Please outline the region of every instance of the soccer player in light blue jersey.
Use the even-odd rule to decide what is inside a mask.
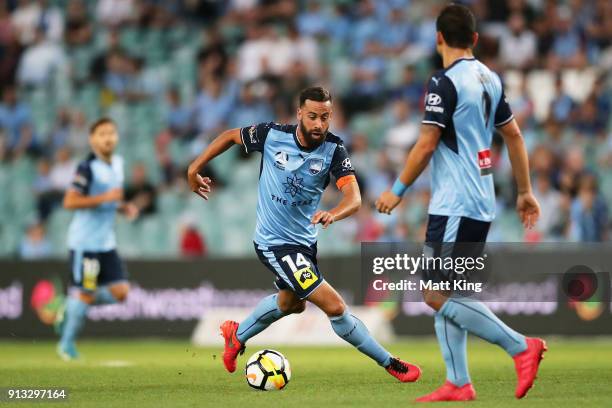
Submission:
[[[317,223],[325,228],[353,214],[359,209],[361,202],[359,189],[349,157],[341,139],[327,131],[332,115],[332,100],[328,91],[320,87],[312,87],[301,91],[297,113],[298,125],[286,125],[266,123],[226,131],[214,140],[208,147],[189,167],[188,178],[192,191],[207,199],[211,190],[209,178],[203,178],[199,173],[208,162],[235,144],[242,145],[246,153],[261,152],[261,166],[258,193],[257,220],[254,241],[255,250],[261,262],[275,275],[278,292],[262,299],[250,315],[240,323],[228,320],[220,328],[225,341],[223,361],[228,372],[235,372],[237,355],[243,353],[246,341],[289,313],[302,313],[308,300],[326,313],[336,334],[374,360],[402,382],[415,382],[420,376],[420,368],[393,357],[372,337],[363,323],[349,312],[342,298],[324,278],[317,265]],[[333,176],[343,197],[337,206],[329,211],[316,210],[323,192]]]
[[[538,218],[541,209],[531,191],[527,153],[522,136],[505,97],[499,76],[473,57],[472,49],[478,38],[475,19],[469,8],[452,4],[442,10],[437,20],[437,49],[443,60],[444,70],[434,74],[428,84],[420,137],[409,154],[404,168],[391,190],[383,193],[376,203],[378,211],[389,214],[400,202],[402,195],[421,173],[431,160],[432,190],[426,239],[426,246],[439,256],[441,244],[455,256],[455,249],[466,246],[453,243],[471,243],[473,249],[481,253],[490,225],[495,215],[495,200],[490,149],[494,127],[501,133],[506,143],[518,188],[517,211],[525,228],[531,228]],[[477,398],[468,371],[466,350],[467,332],[472,333],[491,343],[499,345],[514,359],[518,382],[515,392],[517,398],[524,397],[533,384],[546,345],[542,339],[526,337],[514,331],[493,314],[485,304],[446,292],[424,291],[425,302],[435,310],[435,330],[447,369],[447,382],[436,391],[417,400],[421,402],[471,400]],[[453,280],[460,279],[457,274],[425,270],[425,279]]]
[[[114,226],[116,213],[120,212],[131,220],[137,218],[139,210],[134,204],[123,202],[123,187],[124,175],[122,158],[114,154],[118,139],[117,129],[113,121],[103,117],[90,126],[89,142],[92,151],[86,160],[79,164],[71,186],[66,193],[64,199],[64,208],[75,211],[68,233],[68,245],[70,252],[71,278],[72,285],[77,288],[76,295],[69,298],[56,320],[56,328],[61,336],[57,349],[59,356],[66,360],[75,360],[79,356],[75,344],[76,338],[86,319],[87,311],[90,305],[110,304],[126,300],[129,288],[125,269],[117,253]]]

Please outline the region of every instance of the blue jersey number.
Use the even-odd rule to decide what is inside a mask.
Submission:
[[[482,99],[484,116],[485,126],[488,127],[489,117],[490,119],[491,107],[492,103],[491,102],[491,98],[489,94],[485,89],[482,94]]]

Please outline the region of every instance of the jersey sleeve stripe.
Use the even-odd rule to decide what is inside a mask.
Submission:
[[[425,124],[431,124],[436,125],[442,128],[443,128],[447,127],[443,124],[435,121],[426,120],[423,120],[422,123]]]
[[[497,123],[493,126],[498,127],[499,127],[504,125],[508,123],[512,120],[514,119],[514,115],[512,113],[509,118],[501,122]]]
[[[352,175],[347,175],[339,178],[336,182],[336,185],[339,190],[340,190],[346,185],[354,181],[356,181],[356,177],[355,176],[351,174]]]
[[[243,132],[243,128],[241,128],[240,130],[240,134],[241,140],[246,154],[250,153],[248,151],[247,144],[245,142]]]

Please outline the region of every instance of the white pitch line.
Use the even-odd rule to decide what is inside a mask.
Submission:
[[[102,361],[99,365],[107,367],[127,367],[132,366],[135,364],[133,362],[122,360],[111,360],[107,361]]]

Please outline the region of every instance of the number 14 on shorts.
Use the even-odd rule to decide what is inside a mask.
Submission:
[[[307,261],[303,254],[298,252],[296,255],[295,263],[291,256],[292,255],[286,255],[280,259],[287,264],[291,270],[293,274],[295,279],[302,288],[302,289],[306,289],[309,287],[319,279],[313,271],[312,269],[311,262]]]

